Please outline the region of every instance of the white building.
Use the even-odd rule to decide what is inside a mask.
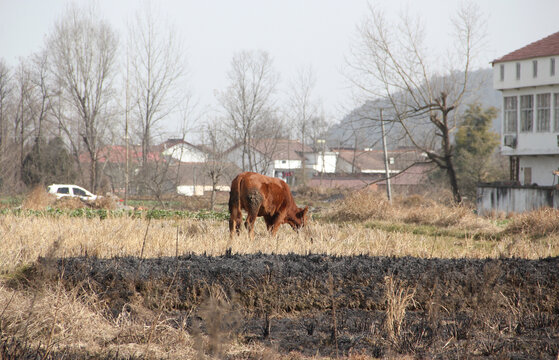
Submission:
[[[169,156],[174,159],[181,162],[190,163],[201,163],[206,162],[208,158],[207,151],[199,146],[197,146],[180,139],[170,139],[160,145],[161,149],[160,148],[161,153],[165,156]]]
[[[295,177],[295,172],[302,169],[304,159],[303,154],[312,151],[311,147],[305,146],[296,140],[278,139],[261,139],[255,141],[251,144],[250,152],[251,156],[250,163],[253,166],[251,170],[268,176],[280,178],[293,186]],[[248,155],[244,153],[242,144],[237,144],[227,151],[227,158],[238,167],[247,171],[249,170],[249,162]]]
[[[502,154],[510,157],[511,180],[517,181],[522,185],[533,185],[547,186],[557,184],[553,171],[559,169],[559,31],[493,61],[493,81],[495,89],[500,90],[503,96],[502,117]]]

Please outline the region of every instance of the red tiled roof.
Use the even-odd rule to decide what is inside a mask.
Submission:
[[[528,59],[532,58],[559,55],[559,31],[544,38],[527,45],[504,56],[500,58],[493,61],[495,63]]]

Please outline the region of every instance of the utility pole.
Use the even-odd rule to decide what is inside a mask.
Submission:
[[[380,120],[381,124],[382,140],[383,145],[384,161],[386,177],[386,181],[387,193],[388,201],[391,202],[392,196],[391,191],[391,187],[389,169],[386,140],[385,133],[384,123],[383,118],[383,110],[384,109],[380,108]]]

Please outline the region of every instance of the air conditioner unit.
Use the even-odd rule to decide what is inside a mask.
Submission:
[[[517,144],[517,139],[516,135],[505,135],[504,138],[504,145],[512,148],[516,148]]]

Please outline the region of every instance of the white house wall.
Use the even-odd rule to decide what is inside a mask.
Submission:
[[[205,192],[209,192],[213,190],[211,185],[182,185],[177,187],[177,193],[181,195],[188,196],[203,196]],[[226,192],[230,192],[230,186],[217,186],[216,189],[217,191]]]
[[[557,180],[551,171],[559,169],[559,156],[523,156],[519,158],[519,180],[522,185],[527,185],[536,184],[542,186],[549,186],[557,184]],[[525,180],[526,168],[530,168],[531,178],[531,182],[527,183],[527,178]]]
[[[302,165],[302,161],[300,160],[274,160],[274,169],[279,170],[291,170],[300,169]]]
[[[163,151],[163,155],[170,156],[175,159],[182,162],[189,162],[202,163],[206,161],[206,155],[202,152],[196,149],[183,145],[177,145],[167,149]]]
[[[559,82],[559,56],[555,56],[553,57],[542,57],[516,61],[512,61],[494,64],[493,75],[493,84],[495,89],[500,90],[528,87],[556,84]],[[555,74],[551,75],[550,71],[551,65],[550,66],[551,58],[555,58]],[[537,59],[538,65],[537,76],[533,77],[533,61]],[[521,68],[519,80],[516,76],[516,68],[518,62]],[[501,81],[501,65],[504,65],[504,77]]]
[[[336,166],[338,157],[338,153],[334,152],[320,152],[316,154],[316,164],[312,166],[314,170],[320,173],[336,173]]]

